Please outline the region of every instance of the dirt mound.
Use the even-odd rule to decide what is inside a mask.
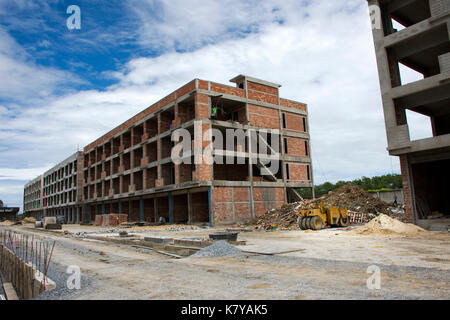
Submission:
[[[357,185],[347,184],[317,199],[307,200],[291,204],[284,205],[278,209],[272,209],[256,220],[257,229],[263,229],[268,230],[275,226],[280,229],[298,229],[297,222],[299,210],[312,208],[322,203],[327,207],[340,207],[347,208],[349,212],[350,223],[365,223],[380,214],[386,214],[399,220],[405,220],[404,209],[394,207],[386,203],[375,197]]]
[[[349,232],[355,234],[374,235],[392,234],[407,235],[425,235],[428,231],[417,226],[412,224],[402,222],[383,214],[373,219],[362,227],[355,230]]]
[[[34,217],[27,217],[23,219],[22,222],[25,223],[32,223],[34,224],[36,220]]]

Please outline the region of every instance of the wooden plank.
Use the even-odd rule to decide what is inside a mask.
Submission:
[[[3,284],[3,287],[6,297],[7,300],[19,300],[19,298],[12,284],[13,283],[8,282]]]

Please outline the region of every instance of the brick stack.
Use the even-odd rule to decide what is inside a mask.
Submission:
[[[102,226],[103,222],[103,216],[101,215],[96,215],[95,217],[95,221],[94,225],[97,226]]]
[[[105,215],[96,215],[95,218],[95,226],[111,227],[115,227],[123,223],[128,221],[128,215],[126,214],[109,214]]]
[[[102,226],[106,226],[115,227],[123,223],[128,221],[128,215],[126,214],[107,214],[109,215],[104,215],[103,218]]]

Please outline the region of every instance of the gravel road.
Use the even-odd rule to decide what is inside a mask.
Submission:
[[[191,257],[178,260],[146,250],[100,241],[92,241],[74,237],[49,234],[48,237],[56,240],[53,263],[49,271],[49,277],[57,283],[57,289],[43,294],[35,299],[105,299],[242,299],[447,299],[450,295],[450,270],[419,266],[409,266],[381,263],[376,264],[381,273],[380,290],[368,290],[367,280],[371,275],[367,271],[372,262],[331,260],[324,254],[313,258],[310,249],[304,252],[272,255],[253,254],[236,251],[230,256],[221,256],[224,250],[231,253],[230,249],[220,245],[203,251],[202,257]],[[82,271],[81,290],[69,290],[66,285],[69,274],[66,273],[67,266],[78,265]],[[409,251],[403,246],[403,254],[418,254],[417,251]],[[440,258],[445,264],[445,258],[441,254]],[[220,256],[208,257],[212,253]]]

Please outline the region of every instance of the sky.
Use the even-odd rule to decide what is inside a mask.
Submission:
[[[388,156],[385,130],[369,13],[366,0],[247,0],[135,0],[125,1],[107,0],[0,0],[0,197],[7,205],[22,207],[24,184],[55,165],[100,136],[191,80],[197,78],[233,85],[228,81],[239,73],[281,84],[281,97],[307,103],[310,117],[311,144],[315,184],[399,172],[398,158]],[[430,136],[430,123],[415,114],[408,114],[413,140]],[[66,21],[72,15],[66,11],[71,4],[80,7],[81,29],[68,29]],[[409,82],[420,78],[413,71],[402,69],[402,80]]]

